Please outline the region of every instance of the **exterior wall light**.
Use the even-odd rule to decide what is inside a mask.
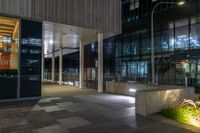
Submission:
[[[49,40],[49,42],[51,45],[55,42],[53,40]]]
[[[136,92],[138,90],[134,89],[130,88],[132,89],[129,89],[129,92]]]

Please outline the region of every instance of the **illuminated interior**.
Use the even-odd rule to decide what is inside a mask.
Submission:
[[[2,17],[0,17],[0,69],[17,69],[18,67],[18,49],[19,31],[19,20],[17,19]]]

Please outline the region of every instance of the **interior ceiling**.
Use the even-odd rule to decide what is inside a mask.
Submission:
[[[20,36],[18,36],[19,24],[19,20],[11,18],[4,17],[0,17],[0,49],[5,48],[8,46],[5,44],[10,43],[10,42],[12,39],[16,39]]]
[[[14,38],[15,35],[18,29],[19,23],[20,22],[16,19],[1,17],[0,18],[0,37],[10,37]]]
[[[57,50],[60,48],[60,44],[62,44],[62,48],[63,47],[65,47],[64,52],[64,54],[72,53],[73,52],[78,51],[79,45],[79,41],[80,39],[83,43],[84,44],[88,44],[97,41],[97,32],[94,30],[87,29],[74,26],[60,24],[48,22],[44,22],[43,25],[43,31],[44,49],[46,57],[52,56],[51,55],[52,47],[52,43],[56,44],[55,45],[55,50]],[[56,53],[56,57],[57,56],[60,54]],[[62,43],[61,42],[62,40]]]

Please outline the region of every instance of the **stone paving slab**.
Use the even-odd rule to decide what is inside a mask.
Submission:
[[[105,94],[90,94],[92,95],[68,96],[64,97],[60,97],[44,98],[38,101],[14,102],[13,105],[9,102],[7,107],[5,103],[0,105],[0,133],[161,133],[193,133],[189,131],[173,125],[167,124],[157,120],[148,117],[144,117],[135,115],[135,109],[134,98],[132,97],[121,96]]]
[[[12,118],[8,119],[0,119],[0,128],[9,128],[15,126],[20,126],[28,124],[27,120],[26,120],[22,118]]]
[[[46,127],[38,129],[33,130],[33,133],[69,133],[69,131],[65,128],[61,127],[63,126],[58,125],[54,125],[52,126]]]
[[[60,119],[58,121],[59,123],[64,126],[68,128],[76,128],[84,126],[91,124],[89,121],[81,117],[68,117],[70,118]]]

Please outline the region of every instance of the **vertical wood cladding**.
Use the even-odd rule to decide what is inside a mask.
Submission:
[[[54,22],[83,27],[97,30],[100,32],[111,32],[120,33],[121,31],[121,0],[0,0],[0,13],[3,14],[16,16],[34,19],[41,20],[51,21]]]

